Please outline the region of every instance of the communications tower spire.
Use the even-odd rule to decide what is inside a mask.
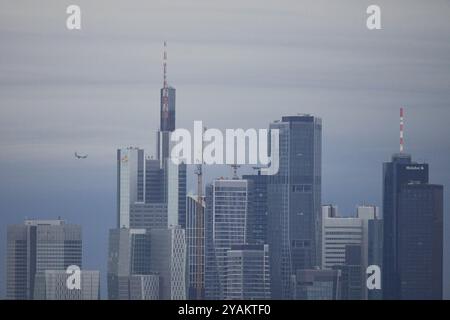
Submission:
[[[400,153],[403,153],[404,151],[404,111],[402,106],[400,109]]]

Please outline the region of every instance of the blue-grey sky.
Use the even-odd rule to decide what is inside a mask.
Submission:
[[[193,120],[202,120],[208,127],[227,128],[266,128],[269,122],[287,114],[310,113],[323,118],[323,203],[337,203],[342,214],[353,214],[356,204],[369,203],[381,205],[381,166],[398,148],[398,108],[404,105],[406,112],[406,149],[415,159],[430,162],[431,181],[445,185],[446,244],[450,239],[449,199],[450,160],[450,1],[376,0],[323,1],[279,0],[172,0],[168,1],[58,0],[22,1],[0,0],[0,297],[4,294],[6,224],[21,223],[24,218],[48,218],[60,216],[70,222],[82,224],[84,237],[84,268],[106,270],[107,232],[115,224],[115,152],[118,147],[133,145],[153,152],[159,119],[159,89],[162,84],[162,42],[167,39],[169,48],[169,83],[177,88],[177,127],[192,128]],[[77,3],[82,9],[82,31],[66,30],[66,6]],[[375,3],[381,7],[382,30],[369,31],[366,27],[366,7]],[[450,247],[446,245],[444,273],[447,298],[450,293]],[[73,158],[74,151],[90,154],[88,159],[79,162]],[[105,296],[105,276],[101,292]]]

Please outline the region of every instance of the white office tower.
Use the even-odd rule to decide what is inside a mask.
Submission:
[[[179,164],[174,163],[171,159],[167,159],[165,169],[166,192],[167,198],[167,212],[168,228],[179,226],[184,229],[186,226],[186,164],[182,162]]]
[[[157,272],[160,278],[159,297],[163,300],[186,300],[186,251],[185,230],[178,227],[172,227],[167,229],[155,229],[149,230],[151,247],[151,255],[150,268],[153,272]]]
[[[269,249],[269,245],[234,245],[227,251],[226,272],[227,289],[225,299],[228,300],[253,300],[270,299],[270,286]]]
[[[249,186],[250,182],[247,180],[229,179],[231,180],[219,179],[214,181],[212,185],[213,190],[213,203],[212,208],[213,228],[212,232],[217,268],[219,292],[219,298],[224,299],[227,295],[226,265],[227,259],[227,252],[234,245],[241,245],[247,243],[247,228],[249,209]]]
[[[381,266],[382,260],[382,219],[381,221],[378,207],[365,205],[357,207],[356,216],[350,217],[339,216],[337,207],[332,205],[326,205],[322,207],[323,218],[322,227],[322,269],[338,269],[342,271],[342,282],[341,295],[343,299],[377,299],[381,292],[371,293],[365,289],[365,272],[368,266],[374,264]]]
[[[83,270],[70,274],[69,274],[62,270],[46,270],[36,274],[35,281],[34,300],[98,300],[100,296],[100,275],[99,271],[89,271]],[[79,288],[75,287],[69,287],[68,282],[71,284],[75,284],[77,280],[71,280],[74,276],[79,277]]]
[[[117,228],[130,228],[130,207],[137,202],[144,202],[145,192],[145,186],[144,182],[145,178],[145,163],[144,150],[136,148],[130,147],[117,150],[117,180],[118,178],[117,185]]]
[[[364,240],[362,219],[354,217],[338,217],[337,208],[336,206],[327,205],[322,207],[322,269],[331,269],[335,266],[345,265],[346,254],[346,245],[362,245]]]

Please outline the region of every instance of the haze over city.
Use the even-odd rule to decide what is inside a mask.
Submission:
[[[367,31],[365,10],[371,1],[246,1],[161,1],[77,1],[83,14],[82,31],[70,32],[65,28],[65,9],[72,1],[44,1],[5,2],[0,5],[0,41],[5,44],[0,53],[0,232],[0,278],[1,298],[5,293],[5,269],[6,225],[22,223],[25,218],[62,218],[83,227],[83,268],[101,270],[102,296],[105,297],[108,230],[116,224],[116,149],[130,145],[140,147],[155,156],[156,131],[159,125],[159,102],[162,83],[162,42],[168,41],[168,82],[177,89],[177,127],[192,129],[194,120],[201,120],[206,126],[218,128],[267,128],[269,123],[284,116],[306,113],[321,117],[323,122],[322,171],[322,203],[335,203],[344,215],[354,214],[357,205],[366,203],[381,206],[382,163],[399,149],[399,107],[405,107],[405,149],[416,160],[430,163],[430,181],[444,185],[444,227],[449,231],[450,129],[447,123],[450,116],[450,23],[448,19],[449,1],[437,1],[431,6],[422,1],[377,1],[382,9],[382,30]],[[449,248],[444,245],[444,297],[450,295]],[[230,167],[205,168],[205,182],[219,176],[231,176]],[[193,168],[188,168],[188,191],[195,191]],[[75,150],[90,157],[82,160],[74,158]]]

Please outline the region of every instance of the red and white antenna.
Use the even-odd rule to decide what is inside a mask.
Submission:
[[[403,107],[401,107],[400,110],[400,153],[403,153],[404,149],[404,114]]]

